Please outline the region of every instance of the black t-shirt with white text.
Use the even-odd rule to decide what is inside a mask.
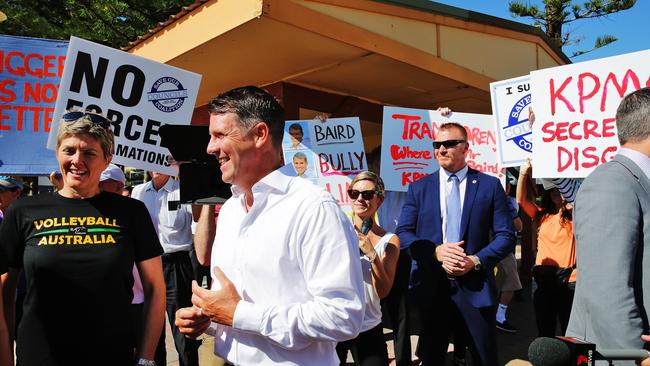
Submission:
[[[10,207],[0,228],[0,250],[7,254],[8,267],[24,268],[27,284],[27,290],[23,307],[23,316],[17,333],[17,356],[23,366],[40,365],[64,366],[75,365],[132,365],[134,337],[130,311],[133,284],[132,269],[134,263],[161,255],[162,251],[157,235],[145,206],[139,201],[111,193],[104,192],[87,199],[70,199],[54,193],[20,199]]]

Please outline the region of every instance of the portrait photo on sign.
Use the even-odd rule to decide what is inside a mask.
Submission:
[[[284,150],[290,150],[311,149],[310,132],[308,124],[305,122],[292,122],[285,124],[285,133],[283,139],[283,144]]]
[[[315,158],[313,154],[309,151],[299,151],[294,153],[286,153],[285,155],[286,159],[285,163],[293,166],[296,176],[306,178],[316,178],[314,163]]]

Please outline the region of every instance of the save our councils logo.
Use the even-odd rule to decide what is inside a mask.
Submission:
[[[525,138],[532,133],[528,116],[528,107],[531,102],[531,95],[528,94],[516,102],[509,115],[508,124],[504,129],[504,135],[507,141],[511,141],[517,145],[521,149],[527,152],[532,152],[532,141]]]
[[[155,81],[149,93],[147,93],[147,99],[158,109],[163,112],[170,113],[176,111],[183,105],[184,101],[188,96],[187,90],[183,86],[178,80],[172,77],[162,77]]]

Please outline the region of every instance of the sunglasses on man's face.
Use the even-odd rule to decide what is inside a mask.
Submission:
[[[358,191],[359,190],[348,189],[347,194],[348,192],[348,195],[351,199],[356,200],[361,194],[361,197],[365,200],[369,200],[373,198],[378,192],[374,190]]]
[[[106,118],[100,115],[88,112],[74,111],[75,112],[70,112],[63,114],[62,119],[66,122],[72,122],[77,120],[83,117],[87,117],[91,122],[99,125],[108,131],[111,125],[110,121]]]
[[[448,149],[457,146],[458,144],[466,142],[466,140],[446,140],[444,141],[434,141],[433,143],[434,149],[439,149],[443,146]]]

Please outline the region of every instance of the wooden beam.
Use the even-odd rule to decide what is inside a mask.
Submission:
[[[183,54],[221,35],[226,32],[262,15],[263,0],[213,0],[208,2],[157,32],[153,35],[129,50],[130,53],[160,62],[166,63]]]
[[[304,0],[311,2],[318,3],[379,14],[432,23],[498,36],[537,44],[543,49],[561,66],[566,62],[539,36],[532,34],[480,23],[467,21],[449,16],[440,15],[420,10],[369,0]]]
[[[382,55],[448,78],[485,91],[489,90],[489,83],[494,81],[493,79],[415,48],[387,38],[367,30],[342,21],[286,0],[265,0],[264,16],[332,39]]]

